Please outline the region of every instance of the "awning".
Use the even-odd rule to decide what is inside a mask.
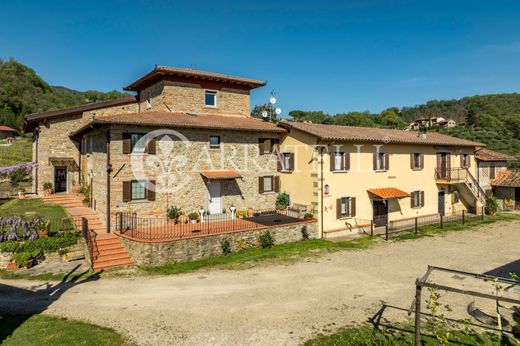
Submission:
[[[372,194],[384,200],[400,198],[410,197],[410,194],[401,190],[397,188],[391,187],[388,187],[384,188],[380,188],[368,189],[367,191]]]
[[[79,170],[79,166],[74,158],[66,157],[50,157],[49,159],[49,163],[54,166],[57,167],[66,167],[70,170],[72,171]]]
[[[241,174],[236,171],[232,170],[214,170],[212,171],[201,171],[200,174],[206,178],[210,180],[222,180],[231,179],[242,178]]]

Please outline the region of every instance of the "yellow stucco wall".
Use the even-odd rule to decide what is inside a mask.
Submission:
[[[474,148],[448,147],[435,147],[431,145],[418,145],[333,142],[333,146],[340,145],[342,151],[350,153],[350,170],[346,172],[331,172],[329,150],[333,148],[330,142],[321,142],[328,147],[323,156],[323,175],[324,185],[328,185],[330,193],[323,198],[323,230],[327,231],[347,228],[346,223],[354,225],[370,222],[373,216],[372,195],[366,191],[373,188],[395,187],[408,193],[418,190],[424,191],[424,207],[412,208],[410,198],[388,200],[388,220],[396,220],[438,213],[438,190],[445,189],[445,214],[468,209],[461,197],[460,203],[452,204],[452,195],[455,188],[440,184],[434,179],[438,152],[451,152],[451,168],[460,167],[460,153],[467,153],[471,155],[471,173],[475,176]],[[316,215],[321,223],[321,187],[320,180],[321,176],[320,155],[314,151],[313,145],[318,143],[316,137],[293,129],[283,141],[280,147],[280,152],[295,152],[295,165],[293,173],[281,173],[281,189],[290,194],[292,203],[315,205]],[[336,219],[336,200],[341,197],[356,197],[356,215],[352,218]],[[389,170],[377,172],[373,170],[373,155],[378,145],[380,150],[389,154]],[[424,153],[424,168],[420,170],[412,170],[410,166],[410,155],[414,152]]]

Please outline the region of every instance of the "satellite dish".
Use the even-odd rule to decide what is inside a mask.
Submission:
[[[261,113],[262,117],[266,118],[268,115],[267,111],[265,110],[264,109]]]
[[[280,115],[282,111],[281,108],[277,107],[275,110],[275,113],[278,115]]]
[[[271,104],[275,104],[277,100],[276,99],[274,96],[271,96],[269,100]]]

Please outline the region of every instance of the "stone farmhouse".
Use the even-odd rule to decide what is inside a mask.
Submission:
[[[478,213],[485,202],[485,193],[478,179],[484,160],[475,161],[475,152],[482,144],[435,133],[314,124],[284,121],[277,124],[250,117],[250,92],[267,84],[258,80],[188,69],[159,66],[124,88],[136,96],[31,115],[25,117],[25,131],[34,133],[33,156],[37,163],[33,173],[33,190],[40,195],[44,194],[43,184],[53,186],[54,194],[51,200],[87,217],[86,236],[96,270],[129,263],[152,264],[191,260],[221,254],[221,241],[229,238],[254,241],[262,230],[271,229],[279,243],[307,238],[336,236],[385,226],[392,222],[464,212]],[[87,206],[82,206],[73,193],[79,184],[88,187]],[[286,191],[290,200],[287,210],[275,210],[277,194]],[[167,214],[171,206],[180,209],[191,220],[168,219]]]

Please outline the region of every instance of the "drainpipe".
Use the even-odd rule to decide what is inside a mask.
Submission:
[[[38,151],[39,141],[39,127],[37,127],[34,132],[33,134],[35,143],[35,162],[36,162],[34,178],[35,182],[35,194],[38,194],[38,189],[39,183],[38,179],[39,171],[38,159],[38,155],[39,149]]]
[[[321,236],[323,239],[324,223],[324,165],[323,158],[324,146],[320,146],[320,160],[321,190],[320,196],[321,200],[321,205],[320,209],[321,216],[320,220]]]
[[[110,203],[111,203],[111,174],[113,170],[110,161],[110,127],[106,132],[106,148],[107,152],[106,156],[107,160],[106,167],[107,173],[106,178],[107,176],[106,185],[107,190],[106,199],[106,223],[107,233],[111,233],[111,207]]]

